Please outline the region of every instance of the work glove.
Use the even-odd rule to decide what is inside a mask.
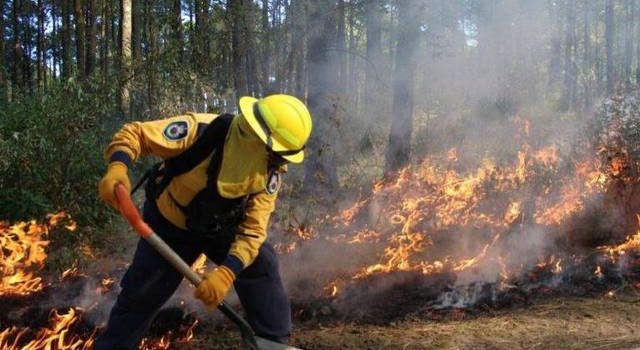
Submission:
[[[116,161],[109,164],[108,168],[106,173],[99,183],[99,195],[101,199],[113,207],[117,209],[117,199],[115,193],[115,186],[119,183],[123,184],[129,192],[131,188],[130,180],[127,173],[128,168],[124,163]]]
[[[203,301],[207,306],[212,307],[218,306],[224,299],[235,279],[235,275],[228,267],[221,265],[205,274],[201,283],[197,287],[194,294],[195,297]]]

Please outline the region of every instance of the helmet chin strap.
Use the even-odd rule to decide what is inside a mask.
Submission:
[[[305,145],[298,149],[294,150],[281,151],[277,151],[273,150],[272,134],[271,130],[266,123],[258,107],[258,101],[253,106],[253,112],[255,116],[258,123],[266,136],[266,146],[268,151],[280,156],[289,156],[294,155],[305,149]]]

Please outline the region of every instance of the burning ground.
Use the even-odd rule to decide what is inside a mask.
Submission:
[[[511,120],[514,147],[502,157],[468,157],[468,147],[453,148],[412,165],[362,191],[358,199],[344,204],[343,209],[304,225],[273,226],[281,257],[281,269],[292,297],[294,317],[299,330],[292,340],[295,345],[310,348],[378,348],[384,345],[463,347],[500,341],[504,348],[561,345],[568,347],[618,347],[639,342],[629,330],[637,328],[635,300],[640,283],[640,233],[636,214],[640,212],[636,161],[621,131],[626,122],[614,118],[603,124],[597,144],[582,140],[548,142],[538,137],[526,118],[516,117]],[[44,273],[50,232],[55,226],[73,234],[74,222],[61,213],[42,224],[31,222],[1,225],[2,311],[0,318],[0,349],[89,349],[117,291],[117,281],[125,269],[126,257],[95,270],[70,267],[59,276]],[[235,347],[231,326],[190,312],[199,308],[180,301],[189,297],[179,293],[169,308],[161,313],[140,349],[210,348],[212,336],[223,334],[221,347]],[[551,328],[566,329],[570,324],[581,325],[574,332],[549,334]],[[502,326],[511,330],[498,335],[491,333]],[[514,341],[528,331],[538,335]],[[595,328],[595,318],[606,320],[604,325]],[[199,259],[196,268],[202,269],[206,261]],[[470,338],[453,336],[466,331]]]

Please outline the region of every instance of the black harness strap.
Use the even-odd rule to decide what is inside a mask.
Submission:
[[[234,116],[230,114],[225,114],[214,119],[204,131],[189,148],[180,154],[172,158],[165,160],[165,168],[168,170],[167,175],[173,177],[187,172],[194,168],[203,161],[216,149],[224,143],[229,128]]]
[[[183,152],[174,157],[166,159],[162,162],[155,164],[145,175],[135,189],[146,179],[148,181],[145,189],[147,197],[154,200],[158,198],[175,176],[183,174],[194,168],[203,161],[215,151],[223,146],[229,129],[234,116],[230,114],[223,114],[213,120],[197,138],[193,144]]]

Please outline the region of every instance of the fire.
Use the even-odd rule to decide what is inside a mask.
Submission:
[[[48,215],[46,223],[39,223],[35,221],[19,222],[13,225],[0,221],[0,268],[1,274],[0,296],[24,297],[40,291],[56,283],[63,283],[71,277],[86,277],[78,268],[76,264],[64,270],[58,278],[46,285],[39,273],[45,265],[47,257],[46,249],[49,244],[49,233],[54,226],[64,227],[68,231],[77,230],[77,225],[65,212],[60,213]],[[84,310],[80,308],[69,308],[65,313],[52,309],[49,318],[49,325],[38,329],[27,327],[10,326],[0,331],[0,350],[77,350],[92,349],[97,328],[89,332],[81,322]],[[169,332],[158,339],[145,339],[140,345],[140,349],[167,349],[174,343],[182,343],[190,341],[193,337],[193,331],[197,324],[197,320],[187,327],[182,326],[174,332]],[[106,293],[116,281],[113,277],[103,277],[96,292],[100,295]]]
[[[640,229],[633,235],[628,236],[625,242],[619,245],[611,247],[603,247],[608,251],[610,255],[624,255],[627,251],[636,250],[640,249]],[[637,215],[637,219],[640,226],[640,215]]]
[[[180,329],[179,332],[184,334],[176,337],[170,330],[167,334],[163,335],[157,339],[147,337],[143,338],[138,347],[139,350],[164,350],[169,349],[175,344],[183,344],[188,342],[192,340],[194,336],[194,329],[199,322],[196,319],[192,324],[184,329]]]
[[[78,266],[72,266],[72,267],[65,270],[61,273],[60,280],[64,280],[68,278],[74,277],[79,275],[79,271],[77,267]]]
[[[595,272],[594,270],[594,274],[598,279],[602,279],[604,276],[602,269],[600,265],[597,265]]]
[[[79,321],[78,310],[71,308],[65,313],[60,314],[55,310],[52,311],[50,318],[50,327],[40,329],[33,339],[21,345],[19,345],[31,330],[28,328],[9,327],[0,333],[0,348],[4,350],[15,350],[19,349],[24,350],[47,350],[51,349],[62,350],[78,350],[91,349],[93,345],[93,333],[86,337],[70,335],[70,329]]]
[[[202,275],[205,271],[207,266],[206,267],[207,256],[203,254],[200,254],[196,260],[191,266],[193,270]]]
[[[535,266],[535,262],[520,262],[518,254],[507,249],[513,237],[530,235],[529,231],[560,233],[569,220],[582,212],[593,196],[606,192],[610,177],[602,171],[596,155],[585,152],[582,158],[575,161],[575,154],[563,154],[559,145],[554,143],[535,148],[529,144],[531,125],[527,120],[519,118],[515,121],[522,129],[517,139],[521,140],[521,147],[513,152],[513,158],[509,161],[486,158],[478,161],[475,166],[459,164],[459,151],[453,148],[441,155],[433,155],[399,171],[394,178],[387,178],[374,184],[369,196],[360,196],[354,204],[333,217],[332,227],[343,232],[324,239],[339,243],[372,245],[381,249],[376,262],[355,268],[351,280],[361,280],[373,275],[390,273],[395,271],[418,272],[426,275],[444,272],[469,275],[481,270],[493,271],[496,280],[506,281],[512,276]],[[540,247],[538,254],[544,265],[540,267],[556,275],[562,274],[567,260],[552,257]],[[626,244],[640,247],[640,230],[637,237]],[[326,285],[326,294],[332,295],[335,282]]]
[[[44,267],[44,263],[47,256],[45,249],[50,242],[46,239],[50,229],[65,221],[67,230],[75,229],[76,225],[65,212],[55,214],[49,215],[47,223],[39,224],[35,220],[28,222],[19,222],[13,225],[0,221],[0,245],[4,248],[0,250],[0,270],[1,274],[0,295],[27,295],[42,290],[43,286],[42,278],[36,273]]]
[[[338,287],[337,281],[335,281],[328,284],[324,289],[326,295],[327,295],[331,298],[335,297],[338,293],[339,288]]]

